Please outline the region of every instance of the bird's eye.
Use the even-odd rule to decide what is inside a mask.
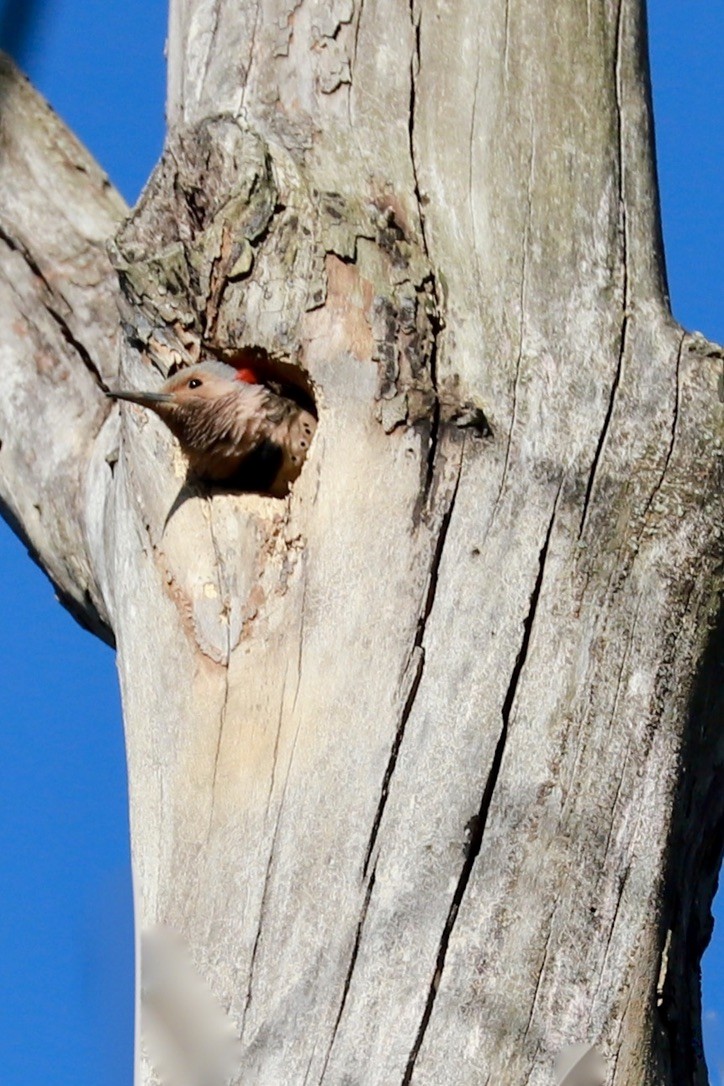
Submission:
[[[194,389],[199,387],[202,385],[202,381],[197,378],[192,378],[188,383],[188,389]]]

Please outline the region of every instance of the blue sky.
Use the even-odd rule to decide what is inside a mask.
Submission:
[[[54,600],[51,586],[0,521],[0,567],[4,576],[0,599],[0,657],[4,664],[0,695],[0,985],[0,1064],[4,1086],[132,1086],[131,909],[123,739],[113,654],[78,628]],[[165,0],[13,0],[0,6],[0,31],[34,82],[95,155],[129,202],[134,202],[160,152],[163,135]],[[669,277],[674,313],[683,324],[724,343],[724,267],[722,237],[724,154],[724,6],[707,0],[648,0],[659,167]],[[713,1086],[724,1084],[724,897],[720,895],[716,910],[721,919],[704,962],[704,1011],[707,1051]]]
[[[54,600],[52,588],[0,520],[0,567],[4,574],[0,600],[0,658],[4,663],[0,692],[0,1018],[0,1077],[5,1086],[131,1086],[133,1079],[132,1042],[132,920],[124,753],[119,699],[113,653],[79,628]],[[166,0],[24,0],[16,0],[11,9],[23,17],[10,20],[6,3],[0,25],[30,78],[91,150],[130,204],[134,201],[161,151],[164,125]]]

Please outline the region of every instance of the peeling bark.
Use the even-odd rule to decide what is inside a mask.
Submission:
[[[120,381],[141,386],[188,362],[256,351],[314,397],[320,422],[308,461],[288,500],[229,494],[190,484],[168,432],[136,407],[123,407],[114,470],[105,451],[119,421],[100,395],[117,359],[92,339],[82,299],[71,300],[72,320],[53,302],[35,228],[5,248],[24,263],[35,292],[26,307],[51,327],[87,424],[92,492],[79,519],[57,504],[52,515],[83,530],[70,546],[36,541],[26,506],[15,513],[54,578],[77,598],[90,582],[96,626],[111,626],[118,648],[128,748],[138,925],[162,923],[183,934],[205,979],[240,1030],[240,1083],[545,1083],[562,1046],[587,1041],[605,1057],[609,1083],[703,1083],[697,973],[722,844],[720,668],[722,353],[676,326],[668,311],[653,159],[643,16],[638,0],[556,6],[355,0],[172,0],[169,42],[169,132],[164,154],[137,207],[119,229],[104,218],[122,314]],[[100,307],[114,292],[100,254],[90,293]],[[1,485],[32,494],[39,481],[11,470]],[[80,188],[79,201],[102,210],[109,195]],[[82,555],[80,575],[57,572],[70,553]],[[81,456],[61,489],[74,503]],[[15,346],[8,366],[36,366]],[[0,181],[7,188],[22,168],[12,163]]]

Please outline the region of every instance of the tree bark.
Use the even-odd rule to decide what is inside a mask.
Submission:
[[[109,408],[102,391],[117,372],[119,332],[116,279],[104,248],[127,208],[91,157],[4,58],[0,62],[0,340],[6,391],[0,399],[0,510],[57,586],[60,599],[81,622],[109,642],[113,640],[101,582],[104,577],[101,540],[106,439]]]
[[[222,493],[184,484],[184,467],[163,425],[134,407],[108,413],[101,388],[116,368],[110,277],[98,245],[86,293],[67,302],[91,349],[62,328],[44,296],[42,199],[24,184],[23,239],[1,255],[4,283],[22,259],[31,290],[17,312],[58,329],[50,352],[68,378],[53,383],[42,418],[15,406],[14,439],[36,448],[40,427],[58,441],[69,416],[81,420],[63,475],[49,482],[24,451],[3,466],[3,499],[62,592],[93,628],[114,633],[127,733],[138,930],[162,923],[185,936],[198,969],[241,1033],[240,1084],[550,1083],[555,1055],[572,1042],[593,1043],[605,1058],[609,1084],[705,1083],[697,976],[722,843],[720,670],[722,354],[674,324],[668,310],[654,166],[643,9],[638,0],[554,4],[425,0],[171,0],[168,135],[165,153],[133,214],[115,231],[119,205],[87,165],[74,198],[87,211],[82,238],[111,237],[123,319],[120,380],[143,387],[171,365],[256,348],[312,389],[320,422],[307,465],[288,500]],[[10,341],[5,367],[31,390],[44,371],[22,342]],[[65,223],[51,261],[77,282],[76,234]],[[18,101],[35,101],[14,83],[3,122],[14,130]],[[26,167],[11,156],[0,172],[3,195]],[[50,511],[39,526],[31,507],[50,490]]]

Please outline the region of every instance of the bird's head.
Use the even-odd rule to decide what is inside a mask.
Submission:
[[[259,385],[250,383],[248,370],[238,371],[233,367],[219,361],[206,361],[179,371],[167,380],[158,391],[108,391],[109,398],[129,401],[154,411],[175,435],[187,452],[207,450],[215,444],[220,436],[226,433],[240,402],[248,402],[249,408],[256,404],[263,391]]]
[[[108,392],[109,398],[129,401],[151,409],[165,420],[179,412],[184,413],[205,407],[232,393],[239,391],[240,385],[250,384],[250,370],[238,370],[220,361],[207,361],[184,369],[167,379],[158,391],[117,390]]]

